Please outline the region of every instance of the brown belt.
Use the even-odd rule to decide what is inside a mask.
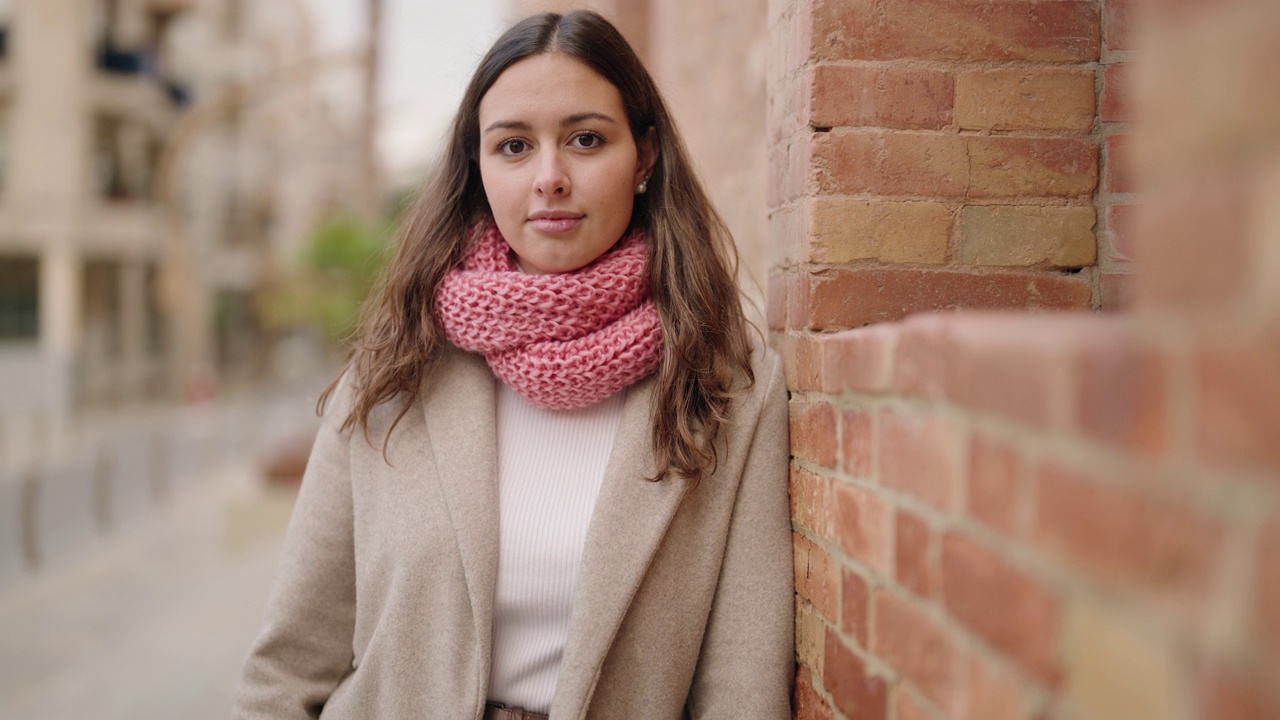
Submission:
[[[536,713],[524,710],[520,708],[512,708],[494,703],[486,703],[483,720],[549,720],[549,716],[545,714]]]

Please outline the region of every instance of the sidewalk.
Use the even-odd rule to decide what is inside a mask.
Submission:
[[[122,532],[73,563],[53,569],[0,592],[0,717],[30,720],[171,720],[210,720],[227,717],[240,666],[258,628],[294,493],[263,486],[248,464],[223,468],[184,487],[148,520]]]

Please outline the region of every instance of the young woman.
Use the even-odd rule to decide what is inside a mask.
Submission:
[[[331,400],[300,490],[262,632],[246,664],[234,711],[241,718],[768,718],[787,718],[793,663],[793,582],[787,489],[787,401],[778,358],[754,339],[740,308],[731,239],[696,180],[683,146],[650,76],[615,28],[595,13],[529,17],[502,36],[481,63],[464,95],[442,163],[410,212],[383,286],[366,313],[348,368],[321,401]]]

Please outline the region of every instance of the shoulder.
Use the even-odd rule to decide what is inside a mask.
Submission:
[[[323,424],[339,427],[344,426],[356,402],[357,388],[356,374],[351,363],[348,363],[337,378],[329,387],[324,390],[319,399],[318,408]]]
[[[783,369],[783,364],[779,354],[759,337],[753,337],[751,363],[754,379],[750,392],[754,396],[764,399],[781,397],[785,399],[787,394]]]
[[[783,371],[783,364],[778,354],[759,337],[753,337],[750,360],[752,372],[751,382],[747,386],[745,377],[734,396],[730,411],[734,424],[751,426],[760,423],[762,416],[787,412],[788,396]]]

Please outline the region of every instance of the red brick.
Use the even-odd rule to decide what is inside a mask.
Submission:
[[[934,201],[872,200],[842,196],[823,196],[808,199],[807,210],[810,224],[807,247],[799,261],[817,264],[839,265],[868,260],[877,260],[884,263],[943,264],[947,259],[955,211],[945,203]]]
[[[810,89],[810,124],[815,127],[877,127],[907,129],[941,129],[951,124],[954,95],[954,80],[952,76],[940,71],[890,65],[856,66],[820,64],[813,68]]]
[[[958,477],[957,458],[963,437],[959,428],[941,417],[904,411],[884,410],[879,417],[880,445],[880,480],[883,485],[908,493],[943,511],[948,511],[956,508],[958,497]]]
[[[971,539],[956,533],[949,533],[943,539],[942,560],[943,594],[948,612],[975,631],[1030,674],[1051,685],[1056,683],[1060,673],[1057,646],[1061,622],[1060,602],[1047,588]]]
[[[837,709],[848,718],[862,720],[884,720],[887,716],[888,685],[883,678],[870,676],[866,667],[833,633],[828,632],[825,645],[824,664],[824,685],[831,696]]]
[[[1272,520],[1264,529],[1259,539],[1257,547],[1254,607],[1257,615],[1257,624],[1263,639],[1277,656],[1280,656],[1280,516]]]
[[[825,641],[828,625],[819,611],[805,599],[797,595],[795,599],[795,652],[798,663],[814,668],[820,677],[822,673]]]
[[[792,319],[796,325],[818,330],[854,328],[875,323],[899,320],[913,313],[941,310],[1024,309],[1086,309],[1092,304],[1092,290],[1079,278],[1054,274],[1015,272],[974,272],[970,270],[931,270],[884,267],[821,270],[809,274],[809,284],[802,289]]]
[[[766,319],[770,330],[783,330],[786,326],[786,312],[787,308],[786,293],[786,280],[784,275],[780,273],[770,273],[767,284],[767,302]]]
[[[787,335],[785,351],[782,355],[784,364],[787,388],[794,391],[814,391],[823,389],[822,366],[822,345],[820,337],[804,334]]]
[[[1104,272],[1099,274],[1099,287],[1100,309],[1105,312],[1115,312],[1127,310],[1132,307],[1133,299],[1134,274],[1128,273],[1112,273]]]
[[[1106,172],[1104,188],[1105,192],[1120,193],[1128,193],[1137,191],[1132,176],[1132,163],[1131,136],[1120,134],[1107,137],[1105,162]]]
[[[833,408],[828,404],[819,402],[810,404],[797,401],[791,403],[790,434],[790,448],[793,456],[827,468],[836,469],[838,448],[837,417]]]
[[[765,141],[770,150],[779,145],[789,137],[796,135],[805,125],[805,114],[795,110],[804,107],[806,85],[793,78],[772,78],[768,98],[765,102],[764,116],[766,132]]]
[[[1021,683],[1012,674],[998,670],[985,660],[981,653],[973,653],[967,659],[964,708],[957,716],[959,720],[1025,720],[1028,716],[1023,698],[1025,691]]]
[[[815,51],[820,58],[847,59],[1022,60],[1054,62],[1088,62],[1100,57],[1100,18],[1092,3],[1081,1],[1055,2],[956,0],[829,0],[814,4],[812,37]]]
[[[1133,41],[1134,15],[1140,0],[1107,0],[1105,4],[1106,13],[1104,18],[1105,26],[1106,47],[1110,50],[1122,50],[1133,49]]]
[[[932,716],[905,686],[899,685],[894,694],[895,716],[897,720],[934,720]]]
[[[1166,449],[1168,402],[1166,396],[1166,370],[1164,360],[1156,350],[1137,345],[1122,326],[1099,336],[1084,349],[1078,362],[1079,394],[1076,417],[1083,432],[1096,440],[1147,455],[1157,455]]]
[[[933,619],[900,598],[888,592],[880,592],[876,596],[875,630],[872,643],[874,653],[920,690],[926,697],[946,710],[954,709],[958,704],[963,687],[960,671],[960,654],[952,637]]]
[[[1210,595],[1223,543],[1222,523],[1182,504],[1090,477],[1057,464],[1046,463],[1037,472],[1035,539],[1041,547],[1089,575],[1111,585],[1157,593],[1198,607]]]
[[[767,140],[769,147],[774,147],[807,127],[805,109],[809,101],[808,84],[803,78],[790,77],[776,79],[767,100],[767,123],[768,131]]]
[[[895,334],[891,329],[880,327],[872,327],[847,331],[828,336],[824,344],[823,365],[824,391],[833,393],[845,390],[880,392],[888,388],[890,361]]]
[[[787,174],[789,155],[787,143],[783,142],[770,148],[768,158],[768,169],[766,181],[766,202],[771,209],[779,208],[786,202],[792,191],[787,185]]]
[[[1135,119],[1131,107],[1130,67],[1128,63],[1120,63],[1103,66],[1103,86],[1099,111],[1099,119],[1104,122],[1127,122]]]
[[[801,665],[797,668],[795,693],[794,694],[795,720],[833,720],[833,712],[826,702],[814,687],[813,678],[813,671],[807,666]]]
[[[838,569],[832,560],[822,548],[803,536],[797,534],[793,536],[794,568],[796,591],[799,596],[810,602],[817,611],[829,622],[835,622],[839,617],[839,582]]]
[[[783,364],[784,381],[789,389],[797,379],[796,377],[795,348],[800,334],[794,334],[783,332],[772,333],[773,345]]]
[[[946,327],[951,340],[944,382],[945,394],[961,405],[983,411],[1001,414],[1036,427],[1051,426],[1067,382],[1065,359],[1078,333],[1077,328],[1081,323],[1095,321],[1084,316],[1056,317],[1050,322],[1044,317],[967,314],[953,317]]]
[[[934,198],[1049,197],[1081,197],[1091,195],[1098,182],[1098,148],[1089,140],[1077,138],[1035,138],[1000,136],[960,136],[935,133],[837,128],[817,136],[812,144],[813,175],[818,193],[854,195],[860,193]]]
[[[965,264],[1004,267],[1032,267],[1044,269],[1077,269],[1097,264],[1098,242],[1094,229],[1097,224],[1097,212],[1093,205],[1054,206],[1032,205],[979,205],[965,207],[961,210],[959,248],[960,260]]]
[[[841,467],[844,472],[852,477],[870,478],[872,474],[872,458],[875,442],[874,431],[871,413],[866,410],[857,409],[844,411],[842,415],[841,438],[843,452]]]
[[[940,587],[936,557],[935,534],[923,517],[908,510],[899,509],[895,521],[895,577],[899,585],[919,595],[926,597],[932,596]]]
[[[819,193],[848,194],[870,193],[880,195],[940,198],[963,198],[967,192],[969,159],[967,149],[970,138],[946,134],[836,128],[813,143],[813,164]]]
[[[786,267],[790,268],[804,261],[803,244],[808,242],[809,211],[807,202],[795,202],[785,206],[772,208],[768,218],[769,258],[769,266],[782,277]]]
[[[783,52],[775,56],[783,61],[781,65],[784,73],[794,72],[807,64],[814,55],[816,42],[813,33],[815,26],[812,16],[811,2],[806,2],[795,6],[788,23]]]
[[[829,481],[792,463],[790,474],[790,487],[791,517],[798,526],[819,537],[830,537],[826,521],[826,511],[829,495]]]
[[[831,500],[829,522],[841,548],[848,556],[863,563],[877,573],[886,577],[892,573],[892,510],[890,504],[879,492],[835,481],[831,486]]]
[[[868,647],[869,623],[870,588],[866,580],[852,571],[845,569],[842,574],[841,621],[841,631],[855,639],[858,644],[864,648]]]
[[[898,336],[893,362],[893,387],[902,394],[936,398],[944,397],[946,378],[952,351],[949,317],[941,314],[916,315],[898,325]]]
[[[999,136],[970,136],[968,141],[969,179],[966,196],[975,198],[1052,196],[1057,197],[1083,197],[1092,195],[1097,185],[1098,173],[1098,152],[1091,140],[1076,138],[1034,138]]]
[[[1275,685],[1274,678],[1269,682],[1265,677],[1254,677],[1226,668],[1209,668],[1201,672],[1198,682],[1198,707],[1197,720],[1259,720],[1280,718],[1280,689]]]
[[[971,440],[969,455],[968,495],[969,511],[972,516],[992,527],[1011,535],[1016,533],[1019,501],[1023,494],[1021,478],[1024,461],[1016,447],[975,432]]]
[[[1134,245],[1136,238],[1137,215],[1142,211],[1138,205],[1109,205],[1106,210],[1106,224],[1112,252],[1111,260],[1130,261],[1134,259]]]
[[[780,143],[771,149],[767,191],[767,202],[771,208],[779,208],[784,204],[808,193],[810,188],[811,172],[810,160],[814,151],[815,142],[809,133],[801,133]]]
[[[1248,222],[1252,212],[1247,184],[1241,175],[1229,171],[1206,169],[1178,187],[1170,187],[1149,195],[1151,203],[1145,207],[1134,257],[1143,271],[1135,277],[1137,301],[1145,305],[1202,310],[1216,303],[1233,300],[1248,286],[1248,277],[1253,261]]]
[[[963,71],[956,79],[956,122],[959,128],[985,130],[1091,130],[1096,113],[1095,75],[1092,71],[1076,68],[1008,68]]]
[[[1254,337],[1231,340],[1204,339],[1197,353],[1196,368],[1198,391],[1196,420],[1199,452],[1203,457],[1215,463],[1267,471],[1274,477],[1280,474],[1280,368],[1280,330],[1273,330]]]
[[[787,303],[787,329],[800,329],[809,325],[812,313],[813,299],[811,295],[811,286],[812,282],[809,274],[802,271],[788,273],[786,297]]]

